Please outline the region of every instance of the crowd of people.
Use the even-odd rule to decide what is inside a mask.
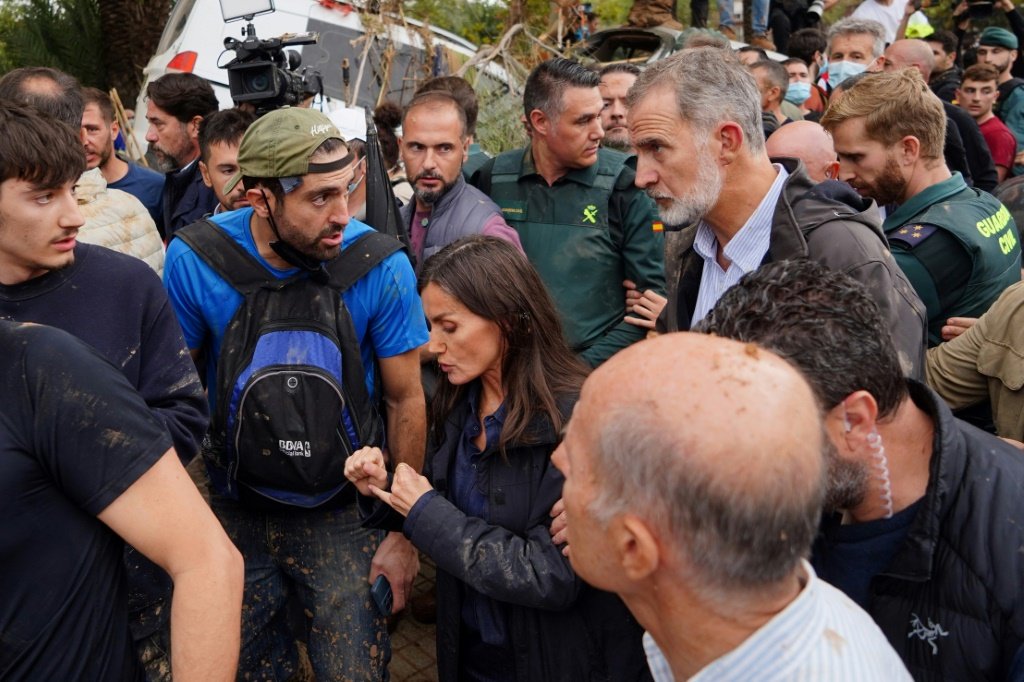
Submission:
[[[824,7],[754,7],[760,43],[733,52],[725,36],[701,29],[684,33],[677,53],[649,65],[613,64],[598,71],[566,58],[547,59],[530,71],[522,97],[527,146],[490,156],[475,140],[479,106],[471,84],[454,75],[429,79],[408,102],[376,110],[380,142],[347,113],[288,106],[262,114],[219,107],[211,84],[189,73],[169,73],[147,85],[147,140],[161,173],[116,154],[117,125],[109,96],[49,67],[18,68],[0,77],[0,351],[6,399],[0,405],[0,634],[0,679],[293,680],[305,658],[315,680],[389,680],[389,620],[408,607],[421,556],[436,564],[437,674],[445,682],[760,680],[1024,680],[1024,295],[1019,228],[998,195],[1024,166],[1024,81],[1013,76],[1024,17],[1002,0],[1011,27],[969,32],[958,7],[956,31],[903,39],[913,9],[877,4],[823,31],[801,13]],[[370,154],[381,155],[406,241],[372,223]],[[766,54],[769,28],[792,56],[777,62]]]

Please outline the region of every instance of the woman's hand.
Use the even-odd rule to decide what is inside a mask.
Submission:
[[[382,486],[371,484],[369,488],[372,493],[395,510],[405,517],[421,496],[433,489],[427,479],[405,463],[400,463],[396,468],[390,492],[383,491]]]
[[[344,474],[357,488],[360,494],[372,497],[371,486],[382,489],[387,487],[387,472],[384,466],[384,457],[382,451],[375,447],[364,447],[351,454],[345,462]]]

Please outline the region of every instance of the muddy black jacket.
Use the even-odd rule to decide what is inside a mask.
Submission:
[[[790,259],[809,258],[850,276],[865,285],[878,306],[892,336],[904,373],[913,378],[923,378],[927,318],[924,307],[911,285],[891,255],[881,227],[879,214],[872,201],[861,197],[845,183],[829,181],[816,185],[808,178],[801,161],[779,157],[774,162],[783,164],[789,174],[774,212],[769,247],[763,263]],[[659,320],[659,327],[671,331],[688,330],[695,308],[705,261],[692,249],[697,225],[691,225],[683,230],[681,255],[677,263],[666,262],[666,269],[678,268],[678,286],[669,291],[669,302]]]
[[[872,578],[868,610],[917,681],[947,681],[1024,680],[1024,456],[1012,446],[957,419],[934,391],[911,381],[911,399],[934,421],[935,431],[929,483],[919,509],[904,542],[885,572]],[[828,551],[828,523],[815,545],[813,557]]]
[[[509,446],[504,457],[497,451],[485,452],[479,462],[478,485],[488,498],[488,519],[468,516],[447,499],[453,494],[448,485],[461,436],[470,408],[467,400],[448,417],[439,447],[427,456],[424,473],[437,491],[415,515],[415,523],[404,523],[403,531],[413,544],[437,563],[437,657],[440,682],[458,682],[463,584],[491,597],[489,605],[496,617],[503,619],[513,651],[516,682],[568,681],[577,682],[625,682],[651,680],[641,642],[642,631],[619,598],[586,585],[575,573],[549,535],[550,509],[560,497],[564,479],[549,458],[560,440],[548,420],[535,421],[530,432],[537,435],[531,444]],[[567,416],[571,410],[571,402],[563,410]]]

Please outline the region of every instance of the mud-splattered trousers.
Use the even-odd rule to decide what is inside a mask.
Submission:
[[[214,494],[212,507],[245,560],[245,587],[242,614],[242,645],[238,679],[265,680],[288,680],[298,667],[295,641],[301,633],[292,632],[288,622],[286,604],[291,593],[299,600],[306,616],[309,657],[318,682],[333,680],[384,680],[391,653],[387,629],[370,596],[368,578],[371,561],[382,536],[380,531],[362,529],[356,504],[329,511],[293,511],[273,512],[253,511]]]

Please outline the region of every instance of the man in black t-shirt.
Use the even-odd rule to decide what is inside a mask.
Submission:
[[[86,342],[125,375],[170,433],[177,456],[186,465],[198,451],[208,424],[206,398],[160,278],[140,259],[76,240],[83,218],[71,219],[61,187],[66,178],[78,180],[86,161],[77,132],[82,115],[82,98],[76,83],[65,75],[46,69],[36,78],[32,69],[10,72],[0,82],[0,93],[10,87],[18,96],[9,98],[39,109],[35,117],[0,106],[0,234],[0,318],[55,326]],[[168,632],[170,583],[167,575],[130,548],[126,551],[132,631],[151,682],[169,682]]]
[[[0,680],[144,680],[129,631],[122,549],[126,540],[167,571],[175,582],[172,616],[173,666],[176,680],[233,680],[239,647],[243,562],[180,464],[166,430],[120,372],[74,337],[49,327],[0,321],[0,393],[0,484],[0,582]],[[0,239],[9,238],[0,225]]]

